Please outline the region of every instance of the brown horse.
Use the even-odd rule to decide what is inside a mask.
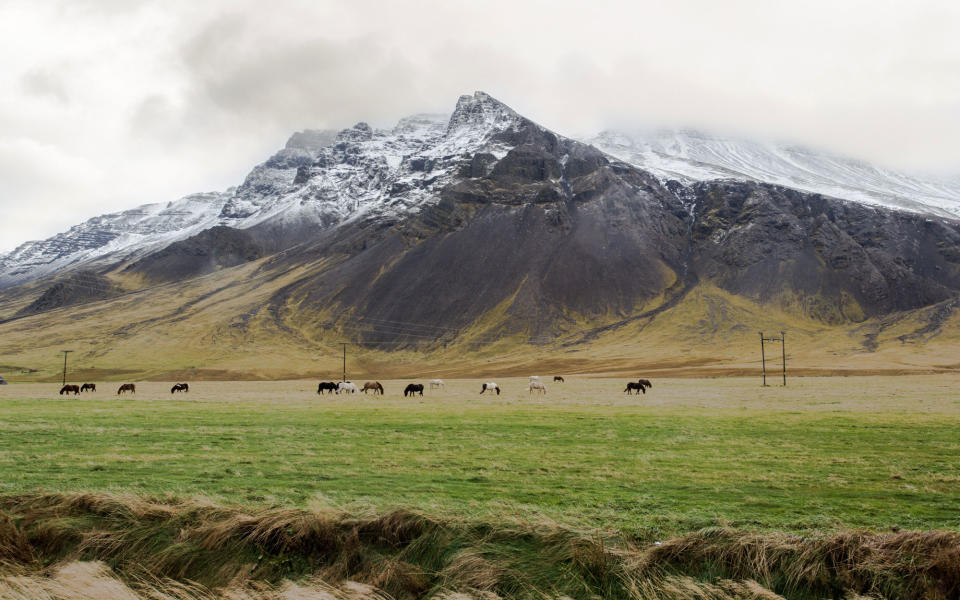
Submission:
[[[652,384],[649,380],[645,379],[638,379],[638,383],[642,385],[647,388],[653,388]]]
[[[62,395],[72,393],[77,396],[80,392],[80,386],[72,384],[65,384],[60,390],[59,394]]]
[[[89,391],[96,391],[96,385],[93,383],[84,383],[80,388],[80,392]]]
[[[561,376],[554,376],[553,381],[562,383],[564,382],[564,378]]]
[[[378,382],[372,381],[367,381],[362,386],[361,390],[366,394],[368,390],[373,390],[375,395],[379,393],[380,395],[384,395],[384,389],[382,385]]]
[[[131,383],[125,383],[120,386],[116,395],[120,395],[128,391],[135,394],[136,392],[135,384]]]
[[[171,387],[171,394],[175,392],[189,392],[189,387],[187,383],[178,383]]]

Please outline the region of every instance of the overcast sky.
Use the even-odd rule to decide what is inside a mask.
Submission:
[[[610,127],[693,126],[721,133],[795,141],[910,171],[960,175],[960,1],[624,1],[532,1],[202,0],[0,0],[0,253],[29,239],[42,239],[94,215],[239,184],[252,166],[279,149],[292,131],[307,128],[341,128],[362,120],[384,127],[414,112],[450,112],[460,94],[484,90],[541,124],[571,136]]]

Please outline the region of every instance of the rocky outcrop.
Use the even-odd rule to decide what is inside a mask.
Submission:
[[[123,290],[106,277],[93,271],[84,270],[75,272],[46,288],[38,298],[16,313],[16,318],[45,312],[51,310],[109,298],[121,294]]]
[[[708,280],[729,291],[762,302],[777,301],[787,305],[797,302],[807,315],[828,322],[855,321],[900,310],[908,310],[940,302],[960,292],[960,222],[899,211],[891,211],[766,184],[739,182],[715,182],[694,185],[696,219],[691,230],[693,249],[691,264],[701,279]]]
[[[239,230],[224,226],[215,226],[185,240],[176,242],[131,264],[125,268],[125,272],[139,274],[151,282],[175,281],[206,274],[221,269],[235,266],[261,258],[265,253],[265,246],[249,231]]]

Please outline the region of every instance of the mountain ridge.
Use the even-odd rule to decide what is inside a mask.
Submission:
[[[375,130],[363,122],[344,130],[302,130],[291,135],[284,148],[253,169],[240,185],[221,192],[193,194],[172,202],[146,205],[90,219],[46,240],[26,242],[0,258],[0,289],[70,268],[137,259],[216,225],[245,229],[259,225],[270,230],[275,243],[303,240],[305,229],[333,226],[371,211],[381,215],[392,212],[405,214],[434,199],[439,188],[452,174],[446,161],[465,151],[475,156],[468,168],[476,172],[504,156],[509,146],[492,144],[487,154],[475,152],[487,136],[525,118],[482,91],[460,97],[451,115],[413,115],[402,119],[390,130]],[[613,157],[654,174],[663,182],[676,180],[684,184],[719,179],[766,182],[863,203],[923,213],[940,218],[960,219],[960,182],[931,182],[871,166],[864,162],[784,144],[775,145],[711,136],[690,129],[635,136],[609,130],[583,140]],[[811,157],[805,163],[798,156]]]
[[[215,226],[204,227],[185,213],[181,221],[200,230],[161,248],[100,260],[95,274],[124,289],[88,304],[69,305],[57,289],[40,305],[62,307],[0,323],[0,353],[28,357],[59,344],[64,330],[86,351],[76,358],[117,366],[139,361],[192,361],[214,367],[246,368],[276,376],[302,374],[312,355],[328,360],[336,341],[349,340],[382,357],[427,356],[434,361],[533,355],[559,360],[568,354],[596,367],[604,356],[620,365],[623,351],[667,357],[671,364],[712,364],[709,354],[693,351],[705,339],[722,348],[732,339],[753,338],[757,327],[790,328],[813,357],[827,339],[837,356],[895,356],[897,344],[926,348],[952,348],[956,341],[960,287],[960,221],[844,200],[763,182],[728,179],[685,182],[659,177],[580,141],[554,133],[482,93],[461,97],[450,119],[427,116],[407,118],[390,130],[375,130],[363,122],[340,132],[298,132],[279,152],[257,167],[220,205]],[[48,285],[43,279],[0,290],[0,317],[14,315]],[[725,365],[743,364],[745,350],[718,353]],[[137,228],[157,213],[146,211],[125,216]],[[919,361],[929,369],[949,362],[933,356]],[[56,272],[52,282],[68,281],[69,269]]]

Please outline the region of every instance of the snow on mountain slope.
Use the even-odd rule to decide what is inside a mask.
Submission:
[[[417,115],[401,119],[393,129],[378,130],[362,122],[340,132],[309,130],[293,134],[284,148],[253,169],[240,186],[221,192],[196,194],[165,204],[153,204],[94,218],[46,240],[27,242],[0,258],[0,288],[15,285],[70,267],[108,265],[144,255],[218,225],[244,229],[262,225],[275,228],[277,235],[289,243],[288,232],[330,228],[352,220],[379,217],[394,219],[419,211],[425,204],[439,200],[439,191],[455,182],[465,169],[490,169],[513,148],[509,132],[536,125],[482,91],[460,97],[452,115]],[[688,182],[718,179],[735,179],[768,182],[854,201],[947,217],[960,218],[960,179],[937,183],[884,170],[865,163],[797,147],[720,138],[689,131],[670,131],[639,136],[607,131],[584,141],[615,157],[662,178]],[[471,156],[481,153],[490,157],[479,165],[469,166]]]
[[[139,252],[158,249],[172,242],[195,234],[216,224],[219,210],[232,191],[193,194],[172,202],[143,205],[126,211],[95,217],[47,240],[26,242],[4,256],[0,256],[0,287],[32,280],[68,267],[89,263],[97,258],[109,255],[120,261]]]
[[[613,131],[606,131],[584,141],[621,160],[653,173],[662,179],[674,179],[685,183],[715,179],[755,180],[858,202],[954,218],[960,217],[960,181],[929,181],[884,169],[859,161],[797,146],[717,137],[690,130],[664,130],[651,133],[629,134]]]
[[[284,148],[253,170],[239,187],[220,193],[196,194],[165,204],[154,204],[94,218],[46,240],[25,243],[0,259],[0,287],[18,284],[73,266],[111,263],[140,256],[219,224],[242,229],[262,224],[313,225],[324,228],[365,216],[395,216],[419,210],[423,203],[438,199],[438,192],[456,176],[465,156],[484,151],[500,158],[510,150],[496,136],[525,122],[516,112],[483,92],[461,96],[452,115],[416,115],[402,119],[391,130],[375,130],[363,122],[341,132],[309,131],[294,133]]]

